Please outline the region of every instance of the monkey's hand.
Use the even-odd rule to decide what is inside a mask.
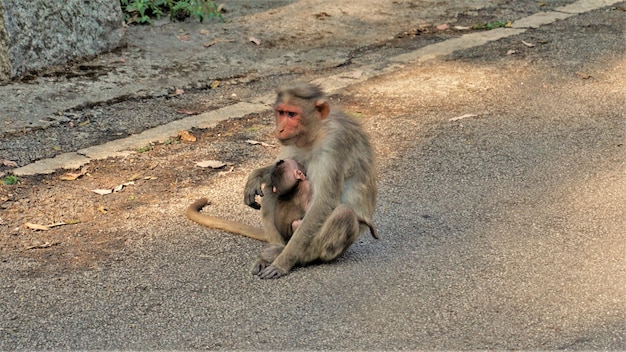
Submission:
[[[288,272],[273,265],[269,265],[258,274],[258,276],[262,279],[276,279],[284,276],[288,274]]]
[[[259,204],[256,200],[256,196],[258,195],[262,197],[263,197],[264,194],[260,186],[260,184],[258,188],[249,188],[247,184],[244,193],[244,202],[249,206],[257,210],[261,208],[261,204]]]
[[[255,209],[260,209],[261,205],[256,201],[256,196],[264,197],[263,185],[268,183],[269,171],[271,166],[266,167],[254,170],[249,176],[246,183],[244,191],[244,202],[249,206]]]

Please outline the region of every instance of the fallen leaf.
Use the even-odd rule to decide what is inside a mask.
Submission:
[[[261,45],[261,41],[257,38],[253,37],[249,37],[248,40],[253,43],[257,45]]]
[[[363,70],[356,70],[352,72],[342,76],[340,77],[344,78],[359,79],[363,74]]]
[[[591,75],[584,72],[579,71],[575,73],[577,74],[575,75],[577,75],[583,79],[589,79],[593,77]]]
[[[155,176],[154,176],[147,176],[142,179],[147,180],[155,180],[159,178]]]
[[[215,89],[220,85],[220,81],[216,80],[214,80],[210,85],[210,89]]]
[[[327,17],[331,17],[331,15],[325,12],[321,12],[313,15],[319,20],[323,20]]]
[[[119,62],[124,63],[127,61],[123,58],[121,58],[120,57]]]
[[[199,114],[199,112],[190,110],[177,110],[176,112],[181,114],[190,115],[195,115]]]
[[[184,90],[180,88],[176,88],[174,92],[174,95],[180,95],[184,94],[185,91]]]
[[[475,114],[465,114],[460,116],[454,117],[449,119],[449,121],[457,121],[465,118],[469,118],[479,116]]]
[[[261,145],[267,147],[274,147],[274,145],[268,144],[267,143],[254,140],[246,140],[246,143],[253,145]]]
[[[547,6],[547,3],[540,1],[538,3],[537,1],[537,5],[541,7]]]
[[[113,192],[118,192],[122,191],[124,187],[130,185],[134,185],[134,181],[129,181],[116,186],[116,187],[113,188]]]
[[[3,166],[11,167],[16,168],[18,165],[14,162],[6,159],[2,159],[0,160]]]
[[[183,33],[185,34],[177,35],[177,38],[182,41],[190,41],[191,39],[191,37],[189,33]]]
[[[77,172],[69,172],[59,177],[61,181],[62,180],[67,181],[71,181],[75,180],[84,175],[88,172],[88,168],[87,167],[83,167]]]
[[[50,227],[46,225],[34,224],[35,223],[26,222],[24,225],[25,227],[29,229],[36,230],[46,231],[50,229]]]
[[[528,47],[533,48],[531,47],[535,47],[535,44],[527,42],[523,40],[521,40],[522,44],[523,44]]]
[[[473,27],[467,26],[454,26],[453,28],[456,30],[462,31],[464,30],[468,30],[472,28]]]
[[[178,132],[177,136],[180,137],[181,140],[189,142],[194,142],[198,139],[188,131],[186,130],[182,130]]]
[[[220,42],[220,40],[216,39],[213,40],[208,42],[206,42],[202,45],[206,48],[210,47]]]
[[[103,214],[107,214],[108,210],[103,206],[101,205],[96,209]]]
[[[113,189],[93,189],[95,190],[91,190],[91,191],[101,195],[104,195],[113,193]]]
[[[436,27],[439,30],[446,30],[450,28],[448,24],[442,24]]]
[[[84,121],[83,121],[79,123],[78,124],[79,127],[83,127],[89,124],[90,122],[90,120],[86,120]]]
[[[135,174],[131,176],[128,180],[130,181],[134,181],[140,178],[141,177],[141,173],[135,173]]]
[[[45,243],[37,245],[29,246],[25,248],[28,250],[35,249],[39,249],[48,248],[59,244],[59,242],[45,242]]]
[[[201,33],[199,34],[206,35],[210,34],[210,31],[206,29],[202,29],[198,32]]]
[[[506,54],[506,55],[510,55],[517,54],[518,52],[518,51],[511,49],[512,50],[508,50]]]
[[[223,162],[215,160],[206,160],[204,161],[196,162],[196,165],[203,168],[207,168],[218,169],[223,167],[227,165]]]

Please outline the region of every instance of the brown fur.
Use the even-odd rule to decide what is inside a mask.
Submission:
[[[273,190],[278,196],[278,200],[275,215],[275,222],[278,229],[281,234],[288,234],[289,239],[300,223],[310,205],[312,197],[312,191],[309,180],[306,177],[306,171],[303,166],[292,159],[287,159],[278,161],[270,173]],[[361,217],[357,216],[358,222],[366,225],[370,230],[372,235],[375,239],[379,239],[377,231],[371,222]]]
[[[246,236],[255,239],[263,241],[267,241],[267,237],[262,229],[241,223],[203,214],[200,213],[201,209],[210,203],[205,197],[197,200],[189,206],[187,208],[185,213],[188,218],[204,226]]]
[[[280,159],[294,159],[306,167],[313,192],[310,206],[297,229],[290,238],[285,238],[277,228],[275,217],[278,198],[273,192],[269,180],[269,174],[273,165],[255,170],[249,176],[244,192],[244,200],[249,206],[258,207],[254,196],[262,195],[262,215],[266,239],[273,245],[266,248],[253,268],[253,272],[263,278],[276,278],[287,274],[295,265],[308,263],[317,260],[329,261],[337,257],[354,242],[363,228],[359,224],[359,218],[365,224],[370,224],[375,207],[377,191],[373,152],[367,136],[357,122],[338,111],[330,111],[330,107],[319,87],[311,85],[301,85],[279,91],[275,107],[276,113],[276,136],[284,147]]]

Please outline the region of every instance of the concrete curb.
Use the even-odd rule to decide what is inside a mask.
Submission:
[[[162,141],[176,135],[178,131],[193,128],[208,128],[230,118],[240,118],[249,114],[267,111],[275,96],[267,94],[252,100],[252,102],[243,102],[198,115],[189,117],[147,130],[139,134],[106,143],[102,145],[86,148],[73,153],[65,153],[49,159],[43,159],[11,171],[13,175],[22,176],[52,173],[59,169],[77,169],[93,160],[104,159],[111,157],[129,155],[135,149],[156,141]],[[332,93],[349,86],[389,72],[399,65],[425,61],[449,54],[455,51],[483,45],[492,41],[523,33],[529,29],[534,28],[586,12],[613,5],[624,0],[580,0],[575,3],[558,8],[554,11],[537,13],[514,22],[510,28],[501,28],[489,31],[469,33],[462,36],[424,47],[409,53],[398,55],[389,59],[388,69],[377,71],[373,65],[355,67],[352,74],[341,74],[320,78],[312,82],[321,85],[327,93]]]

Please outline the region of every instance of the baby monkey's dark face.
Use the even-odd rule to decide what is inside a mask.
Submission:
[[[280,160],[275,164],[270,173],[272,188],[273,192],[278,194],[281,197],[290,197],[297,189],[300,181],[306,180],[306,177],[302,166],[292,159],[286,159],[284,160]]]

